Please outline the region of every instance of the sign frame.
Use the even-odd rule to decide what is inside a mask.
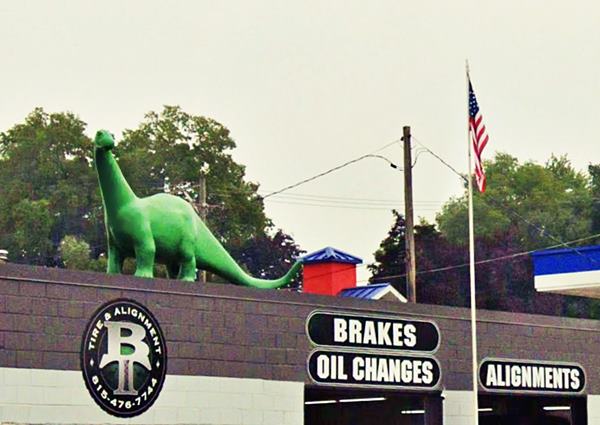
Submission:
[[[153,406],[160,394],[166,379],[168,362],[167,341],[159,322],[151,311],[142,303],[134,299],[119,297],[103,303],[89,317],[83,331],[80,346],[80,365],[81,375],[88,393],[91,398],[103,411],[112,416],[120,418],[132,418],[143,414]],[[112,329],[107,329],[107,322],[118,324],[117,331],[120,332],[121,327],[127,328],[126,323],[136,326],[144,330],[144,339],[157,339],[160,350],[160,354],[155,350],[151,361],[157,363],[147,373],[146,385],[142,388],[132,388],[135,373],[134,364],[130,364],[132,371],[128,376],[124,371],[122,375],[120,361],[118,360],[117,372],[120,387],[122,377],[124,382],[129,381],[121,388],[113,389],[103,376],[102,369],[115,362],[111,358],[107,359],[108,363],[104,367],[98,356],[103,342],[109,346],[113,341],[118,349],[110,355],[110,347],[104,355],[124,357],[120,351],[121,344],[129,345],[133,342],[136,351],[138,344],[146,345],[150,351],[150,347],[142,340],[128,340],[134,333],[134,329],[129,329],[131,335],[118,337],[114,342],[107,333]],[[153,337],[145,327],[132,321],[114,320],[109,310],[120,307],[134,308],[138,313],[142,313],[155,330],[157,336]],[[156,380],[156,384],[147,385],[147,381]],[[94,347],[87,346],[93,338],[97,338],[93,341]],[[122,314],[127,316],[132,314],[128,311]],[[94,330],[101,331],[94,335]],[[101,328],[96,324],[103,323]],[[125,338],[129,341],[122,342]]]
[[[309,313],[305,321],[305,333],[310,342],[313,346],[320,347],[337,349],[341,351],[361,351],[365,350],[370,352],[374,351],[378,352],[382,351],[390,353],[407,353],[428,354],[432,355],[438,351],[442,342],[442,335],[439,327],[436,322],[431,320],[413,319],[403,316],[399,317],[388,314],[367,313],[361,314],[354,312],[339,311],[324,309],[316,309]],[[314,341],[309,331],[309,324],[312,318],[318,314],[322,314],[332,316],[349,316],[359,318],[374,319],[414,323],[415,322],[429,325],[433,325],[437,336],[437,345],[431,350],[416,350],[412,348],[373,347],[358,345],[349,345],[321,344]]]
[[[443,381],[443,370],[441,364],[438,359],[432,356],[420,355],[413,353],[378,353],[382,356],[429,360],[433,362],[437,367],[439,371],[439,376],[437,382],[432,386],[397,385],[391,384],[355,383],[331,382],[324,382],[316,380],[312,375],[310,369],[310,359],[317,353],[346,354],[352,354],[370,356],[377,356],[377,354],[371,350],[366,352],[354,350],[342,349],[331,349],[328,347],[317,347],[309,353],[306,363],[306,372],[312,384],[327,387],[342,387],[362,389],[369,388],[383,389],[391,391],[429,392],[436,392],[441,390]]]
[[[477,373],[478,384],[481,390],[491,394],[504,394],[535,395],[564,396],[564,397],[573,396],[579,396],[587,393],[588,377],[585,368],[578,362],[556,361],[546,360],[519,359],[499,357],[484,357],[479,363]],[[537,388],[529,390],[525,389],[510,389],[512,388],[502,389],[488,388],[484,386],[481,377],[481,370],[485,362],[506,362],[516,364],[527,364],[543,366],[566,366],[580,369],[583,373],[583,385],[580,391],[562,391],[538,389]]]

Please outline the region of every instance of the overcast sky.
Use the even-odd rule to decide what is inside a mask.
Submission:
[[[490,158],[495,151],[509,152],[522,160],[544,161],[552,154],[567,154],[577,168],[584,169],[589,162],[599,162],[600,92],[600,6],[594,1],[351,1],[102,1],[1,1],[0,5],[0,131],[22,121],[36,105],[52,112],[73,111],[89,124],[88,135],[103,127],[119,134],[123,129],[136,127],[148,110],[160,110],[163,104],[181,105],[188,113],[210,116],[229,128],[238,146],[233,157],[246,166],[248,179],[260,183],[262,195],[387,145],[401,136],[403,125],[411,125],[415,138],[461,170],[466,170],[466,111],[465,58],[470,60],[472,80],[491,139],[484,156]],[[364,258],[367,264],[392,223],[391,207],[403,208],[402,175],[379,160],[367,159],[294,190],[290,195],[266,201],[267,214],[309,252],[330,245]],[[459,179],[430,155],[420,155],[414,170],[415,214],[432,220],[445,200],[462,192]],[[395,143],[379,153],[401,164],[402,147]]]

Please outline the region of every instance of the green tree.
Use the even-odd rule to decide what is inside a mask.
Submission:
[[[39,107],[26,117],[25,121],[0,134],[0,248],[9,250],[10,261],[52,266],[64,266],[64,255],[58,245],[69,235],[90,246],[91,258],[87,268],[99,271],[107,261],[102,255],[106,249],[103,209],[93,164],[93,144],[85,134],[86,124],[73,113],[47,113]],[[266,216],[262,199],[257,193],[258,185],[245,180],[245,167],[235,162],[230,155],[235,143],[223,125],[209,118],[187,114],[178,107],[166,106],[161,113],[150,112],[138,128],[126,131],[115,151],[125,174],[135,192],[140,196],[169,191],[193,202],[198,202],[198,180],[202,174],[206,179],[208,191],[208,225],[234,257],[254,275],[270,277],[301,252],[289,235],[276,232],[272,223]],[[259,246],[273,251],[256,255]],[[280,259],[274,265],[273,257]]]
[[[476,241],[477,259],[509,258],[477,265],[477,307],[486,309],[581,317],[596,317],[600,310],[594,307],[593,302],[581,298],[537,293],[534,288],[530,259],[525,256],[510,258],[511,254],[522,251],[519,236],[509,232],[492,239],[481,238]],[[417,267],[417,299],[418,303],[447,305],[465,307],[470,306],[468,251],[466,246],[453,244],[432,224],[423,221],[415,227],[416,261]],[[394,211],[394,223],[375,254],[376,263],[368,266],[373,273],[372,282],[390,282],[404,294],[406,286],[404,272],[405,229],[403,216]]]
[[[405,245],[406,225],[404,217],[395,210],[392,210],[394,221],[387,235],[380,244],[379,248],[375,251],[374,256],[375,262],[367,266],[368,270],[372,273],[371,282],[383,282],[390,283],[398,290],[406,296],[406,279],[404,275],[406,273],[405,258]]]
[[[484,194],[474,193],[476,260],[501,259],[477,264],[477,304],[478,308],[582,317],[596,317],[600,311],[598,303],[580,298],[537,293],[534,288],[531,259],[527,256],[511,256],[516,253],[555,245],[558,240],[566,241],[589,236],[594,216],[592,208],[594,197],[600,196],[600,168],[590,168],[590,177],[574,169],[565,157],[552,157],[543,165],[527,162],[522,164],[515,158],[506,154],[497,154],[493,161],[486,162],[488,186]],[[422,223],[415,227],[417,270],[417,298],[419,302],[465,306],[469,305],[467,193],[460,197],[450,199],[437,216],[439,231],[432,224]],[[390,275],[403,274],[404,224],[402,217],[395,212],[395,223],[375,255],[377,263],[371,267],[374,281],[386,281]],[[404,281],[396,281],[400,288],[404,288]]]
[[[306,252],[299,247],[291,236],[285,233],[280,228],[276,231],[270,229],[265,234],[249,239],[241,245],[233,247],[231,255],[239,260],[247,269],[253,273],[255,277],[266,279],[274,279],[283,275],[292,267],[295,258]],[[296,288],[301,288],[301,273],[292,282],[291,287]]]
[[[59,113],[49,114],[38,108],[26,117],[25,121],[0,134],[0,232],[0,246],[9,250],[10,261],[53,266],[59,263],[57,249],[59,243],[66,234],[78,235],[93,245],[100,245],[102,236],[101,227],[102,213],[96,179],[91,168],[90,141],[84,134],[85,124],[72,113]]]
[[[199,201],[199,181],[202,176],[206,180],[208,212],[206,221],[209,227],[235,259],[243,264],[255,276],[272,277],[301,252],[289,235],[284,235],[285,243],[277,243],[281,237],[265,214],[263,200],[257,193],[258,185],[245,180],[245,167],[235,162],[230,153],[236,146],[227,128],[213,119],[189,114],[174,106],[165,106],[161,113],[149,112],[138,128],[125,131],[123,139],[115,150],[125,176],[138,195],[147,195],[163,191],[169,191],[195,203]],[[268,249],[269,253],[257,253],[257,245]]]
[[[592,234],[600,234],[600,164],[590,164],[588,167],[588,172],[590,176],[591,180],[592,211],[592,219],[591,230]]]
[[[43,263],[46,259],[52,248],[51,237],[51,230],[53,226],[53,218],[49,211],[49,202],[45,200],[32,201],[28,199],[23,199],[12,208],[8,214],[12,229],[12,233],[7,238],[7,245],[12,256],[23,261],[38,263]]]
[[[59,247],[60,256],[65,267],[69,269],[80,270],[86,270],[90,268],[90,263],[91,259],[90,257],[91,251],[88,243],[71,235],[67,235],[61,240]]]
[[[517,159],[507,154],[498,153],[494,159],[486,163],[486,173],[489,184],[484,195],[474,191],[474,217],[475,235],[479,238],[493,239],[499,235],[512,232],[520,238],[521,246],[525,249],[534,249],[555,244],[557,239],[565,241],[584,237],[590,234],[592,219],[590,180],[588,176],[575,170],[565,157],[551,157],[544,166],[531,162],[519,163]],[[437,220],[440,230],[451,243],[465,246],[468,237],[467,198],[466,192],[463,196],[449,200],[437,216]]]
[[[449,265],[463,264],[465,260],[464,249],[458,248],[449,243],[434,226],[422,219],[419,224],[415,226],[415,248],[417,268],[417,299],[418,303],[441,304],[459,306],[467,306],[468,294],[468,288],[461,284],[464,277],[465,270],[460,268],[430,273],[430,271]],[[374,256],[376,262],[367,266],[372,273],[371,283],[386,282],[390,283],[402,293],[406,295],[405,238],[406,232],[404,216],[393,210],[394,221],[386,238],[384,238]]]

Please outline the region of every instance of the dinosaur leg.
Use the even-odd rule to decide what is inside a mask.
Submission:
[[[108,252],[108,260],[107,273],[112,274],[119,274],[122,272],[122,268],[124,257],[115,246],[109,243]]]
[[[196,259],[194,255],[192,249],[185,251],[183,255],[181,263],[181,267],[179,277],[181,280],[194,282],[196,279]]]
[[[136,241],[135,247],[136,263],[136,269],[135,276],[141,277],[152,278],[156,251],[154,240],[151,238],[146,238],[140,241]]]
[[[172,263],[167,265],[167,273],[169,278],[172,279],[177,279],[180,269],[180,265],[177,263]]]

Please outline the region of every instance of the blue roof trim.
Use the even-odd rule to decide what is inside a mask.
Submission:
[[[306,255],[301,257],[301,261],[305,264],[323,263],[330,262],[342,263],[355,264],[360,264],[364,261],[360,258],[352,255],[332,247],[327,247],[320,250]]]
[[[534,275],[538,276],[565,273],[570,273],[600,270],[600,245],[559,249],[537,251],[531,254],[532,256],[534,268]]]
[[[545,250],[536,251],[531,254],[533,256],[542,256],[551,254],[570,253],[576,253],[576,251],[582,252],[595,251],[600,251],[600,245],[592,245],[590,246],[585,246],[566,248],[551,249]]]
[[[355,287],[351,288],[347,288],[339,292],[339,297],[347,297],[365,299],[373,299],[381,292],[387,289],[387,287],[391,284],[387,283],[383,283],[379,284],[373,284],[365,286]]]

